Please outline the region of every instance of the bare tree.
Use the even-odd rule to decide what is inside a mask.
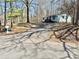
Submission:
[[[74,25],[78,25],[78,18],[79,12],[78,11],[79,7],[79,3],[78,5],[79,1],[77,0],[73,0],[69,1],[72,3],[68,3],[68,1],[66,0],[64,0],[64,3],[62,7],[60,8],[61,12],[61,13],[65,13],[72,16],[73,17],[72,20],[72,24]]]
[[[79,17],[78,18],[79,14],[79,10],[78,12],[79,8],[79,0],[76,0],[75,3],[75,16],[74,20],[75,20],[74,24],[77,25],[78,25]]]
[[[30,20],[29,17],[30,15],[29,12],[30,12],[30,7],[33,7],[34,11],[36,7],[35,6],[38,6],[38,4],[34,2],[33,2],[34,0],[23,0],[24,3],[27,9],[27,23],[30,23]],[[34,6],[34,5],[36,5]]]
[[[7,23],[6,16],[6,6],[7,8],[6,4],[6,0],[5,0],[4,4],[5,2],[5,8],[4,6],[5,11],[4,14],[5,12],[4,17],[4,28],[6,25],[6,21]]]
[[[73,24],[67,24],[63,26],[62,25],[59,25],[60,27],[55,30],[54,32],[55,33],[55,35],[58,38],[67,40],[66,39],[69,39],[68,37],[72,36],[71,37],[74,37],[77,41],[79,41],[79,37],[78,37],[79,36],[78,30],[79,30],[79,25],[78,25],[78,22],[79,22],[79,17],[78,16],[79,16],[79,12],[78,11],[79,10],[79,0],[75,0],[74,8],[72,9],[72,11],[74,10],[73,15],[74,15],[73,17],[75,18],[73,19],[74,21],[73,21]],[[72,12],[70,13],[70,11],[69,10],[71,10],[70,6],[69,6],[69,9],[68,6],[67,6],[68,4],[64,5],[67,6],[66,8],[64,7],[64,11],[65,11],[65,13],[72,14]],[[57,31],[59,33],[59,35],[56,34]],[[73,39],[73,38],[70,38],[70,39]],[[68,9],[67,8],[68,8]]]
[[[31,22],[29,20],[29,0],[25,0],[23,1],[27,8],[27,23]]]
[[[71,0],[64,0],[63,5],[57,9],[60,10],[60,13],[64,13],[68,15],[72,16],[72,24],[74,24],[74,20],[75,8],[75,1]],[[68,4],[68,2],[69,2],[69,3]]]
[[[12,6],[12,0],[10,3],[10,9],[11,7],[10,13],[12,14],[13,9]],[[11,17],[11,28],[13,27],[13,22],[12,21],[13,21]]]

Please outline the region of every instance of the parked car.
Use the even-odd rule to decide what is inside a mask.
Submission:
[[[57,23],[58,21],[58,16],[57,15],[53,15],[53,16],[44,17],[43,20],[44,23]]]
[[[43,18],[43,22],[46,23],[51,23],[64,22],[71,23],[72,22],[71,18],[72,20],[72,17],[66,14],[62,14],[58,15],[54,15],[48,16]]]

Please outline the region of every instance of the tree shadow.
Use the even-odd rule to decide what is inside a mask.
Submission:
[[[64,50],[67,54],[67,57],[66,58],[72,59],[77,57],[75,56],[79,56],[77,55],[69,48],[68,47],[66,43],[66,40],[74,40],[72,39],[73,38],[77,41],[79,41],[79,34],[78,29],[79,31],[79,25],[75,26],[77,25],[64,25],[66,26],[61,26],[61,29],[60,27],[53,31],[54,34],[56,38],[60,40],[62,43]],[[71,39],[70,36],[73,37]],[[73,57],[71,55],[72,53]]]

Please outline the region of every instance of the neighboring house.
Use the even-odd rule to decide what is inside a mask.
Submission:
[[[62,14],[58,15],[54,15],[46,17],[43,18],[43,22],[50,23],[60,22],[64,22],[71,23],[72,21],[72,17],[66,14]]]
[[[64,22],[71,23],[72,21],[72,17],[70,15],[64,14],[60,14],[62,15],[58,15],[59,21],[60,22]]]

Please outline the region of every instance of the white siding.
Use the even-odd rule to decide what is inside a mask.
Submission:
[[[72,21],[72,17],[65,14],[64,14],[60,15],[59,16],[59,22],[66,22],[66,15],[68,18],[67,19],[67,23],[71,23]],[[63,16],[65,17],[63,19],[62,15]]]

